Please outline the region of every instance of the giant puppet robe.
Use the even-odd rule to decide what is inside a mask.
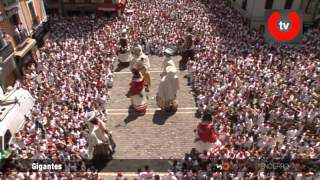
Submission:
[[[177,109],[177,103],[176,101],[177,93],[179,89],[179,81],[178,77],[176,73],[176,68],[173,66],[168,66],[166,69],[166,73],[162,78],[160,81],[160,82],[156,99],[157,99],[157,104],[162,110],[169,111],[176,111]]]
[[[141,77],[140,79],[134,80],[133,79],[130,83],[130,95],[132,106],[135,111],[139,113],[145,113],[146,111],[147,105],[147,101],[146,97],[145,88],[144,86],[145,82]]]

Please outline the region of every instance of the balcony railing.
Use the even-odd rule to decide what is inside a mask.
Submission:
[[[2,57],[2,61],[4,61],[14,52],[13,48],[10,43],[8,44],[4,47],[1,49],[0,50],[0,60]]]
[[[5,6],[9,6],[18,2],[18,0],[3,0]]]
[[[16,45],[17,43],[17,48],[19,49],[21,44],[22,46],[23,44],[23,43],[27,38],[28,36],[25,29],[23,29],[23,30],[19,32],[20,33],[14,36],[13,37],[15,41]]]

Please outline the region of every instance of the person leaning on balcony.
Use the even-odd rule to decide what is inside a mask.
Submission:
[[[19,44],[22,40],[21,34],[17,25],[15,25],[14,32],[15,39],[17,44]]]
[[[25,28],[23,27],[22,23],[19,23],[18,26],[18,30],[20,34],[21,38],[21,39],[25,39],[27,37],[27,33]]]

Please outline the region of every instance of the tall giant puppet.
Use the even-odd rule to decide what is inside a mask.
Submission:
[[[139,44],[138,46],[134,47],[133,51],[132,52],[132,59],[130,65],[131,72],[133,69],[137,69],[142,75],[145,82],[146,90],[148,93],[149,89],[150,84],[151,86],[151,81],[149,72],[150,64],[148,56],[143,53],[142,48]]]
[[[119,43],[120,47],[118,52],[118,56],[120,65],[126,66],[130,66],[129,65],[131,59],[130,58],[130,54],[127,34],[127,30],[125,29],[123,29],[120,36],[120,41]]]
[[[172,66],[176,67],[174,62],[172,58],[172,57],[174,53],[174,51],[172,49],[168,48],[166,50],[165,48],[164,55],[165,57],[163,62],[162,65],[162,71],[160,75],[161,77],[165,76],[167,72],[166,73],[166,69],[168,66]]]
[[[132,80],[130,83],[130,92],[129,90],[132,106],[133,108],[138,115],[142,115],[146,112],[147,106],[147,100],[145,90],[144,79],[143,79],[141,74],[138,70],[134,69],[132,71],[133,75]]]
[[[175,112],[177,109],[178,105],[176,101],[177,93],[179,89],[179,79],[178,79],[176,67],[172,65],[170,65],[166,67],[166,71],[165,75],[163,75],[159,85],[158,91],[156,99],[157,99],[157,103],[161,110],[169,112]]]

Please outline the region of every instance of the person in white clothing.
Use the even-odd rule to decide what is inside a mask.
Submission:
[[[147,165],[144,166],[144,171],[139,173],[139,176],[140,180],[152,180],[154,175],[154,172],[150,170],[149,166]]]
[[[88,151],[89,155],[89,159],[92,159],[94,155],[95,149],[96,147],[97,149],[97,145],[104,144],[106,144],[108,148],[106,151],[113,153],[115,147],[113,143],[110,139],[109,132],[104,126],[102,121],[97,118],[95,112],[91,112],[87,114],[89,115],[88,116],[89,134],[88,139],[89,146]]]

